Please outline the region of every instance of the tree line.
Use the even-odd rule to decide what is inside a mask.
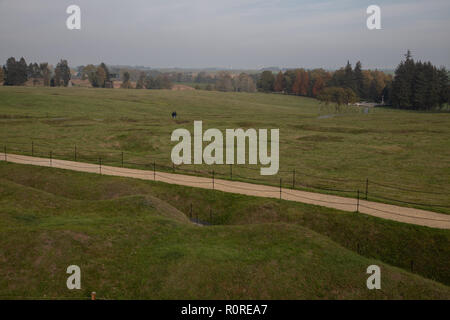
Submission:
[[[32,79],[34,85],[41,81],[43,86],[68,86],[71,76],[70,69],[66,60],[61,60],[54,69],[47,63],[39,63],[41,64],[33,63],[27,64],[23,56],[20,60],[16,60],[13,56],[12,58],[7,59],[6,63],[0,70],[0,82],[3,81],[3,85],[10,86],[18,86],[23,85],[30,79]]]
[[[429,62],[414,61],[409,50],[396,69],[394,77],[381,71],[375,70],[363,70],[359,60],[354,67],[348,61],[346,66],[333,72],[329,72],[322,69],[307,70],[303,69],[288,70],[275,74],[271,71],[262,72],[257,82],[258,91],[291,94],[316,98],[327,103],[346,104],[353,103],[360,100],[366,100],[384,104],[397,108],[420,110],[426,110],[439,109],[449,104],[450,95],[449,74],[445,67],[438,68]]]
[[[332,97],[347,97],[345,100],[353,101],[359,99],[369,100],[379,102],[383,101],[384,90],[387,85],[392,81],[392,77],[384,72],[376,70],[363,70],[361,64],[358,60],[354,69],[348,61],[346,66],[336,71],[331,72],[321,69],[306,70],[302,69],[286,70],[284,73],[280,71],[276,76],[270,71],[262,72],[258,84],[258,90],[265,92],[272,92],[289,94],[317,98],[329,102],[342,103],[341,98],[335,99]]]
[[[363,100],[390,105],[396,108],[405,108],[417,110],[429,110],[441,108],[449,103],[449,73],[444,67],[438,68],[429,62],[414,61],[409,50],[396,69],[394,77],[379,70],[363,70],[361,62],[356,62],[354,69],[348,60],[346,66],[334,71],[327,71],[323,69],[291,69],[275,73],[271,70],[250,74],[243,72],[235,74],[225,71],[209,73],[203,71],[196,74],[192,72],[168,72],[164,73],[154,70],[141,71],[134,69],[121,69],[116,67],[113,74],[103,62],[96,66],[91,64],[78,67],[76,77],[86,80],[95,88],[111,88],[119,73],[122,80],[121,88],[152,89],[170,89],[173,82],[193,82],[198,89],[215,90],[226,92],[259,92],[288,94],[316,98],[327,103],[348,104]],[[23,57],[18,61],[12,56],[0,70],[0,80],[5,85],[23,85],[31,79],[34,85],[39,84],[46,86],[68,86],[72,76],[67,60],[60,60],[55,68],[47,63],[27,63]],[[135,87],[131,82],[136,82]]]

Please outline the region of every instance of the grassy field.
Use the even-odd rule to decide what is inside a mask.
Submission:
[[[334,106],[323,106],[313,99],[271,94],[226,93],[203,91],[133,90],[115,90],[84,88],[46,88],[0,87],[0,145],[6,145],[8,151],[31,154],[33,140],[35,155],[48,157],[51,150],[53,157],[73,159],[76,145],[78,161],[98,161],[99,156],[105,164],[120,165],[123,150],[125,162],[151,165],[155,160],[158,167],[171,167],[170,152],[175,143],[170,143],[170,135],[174,129],[182,127],[193,131],[193,120],[203,120],[204,131],[208,128],[280,128],[280,172],[277,176],[261,177],[257,166],[233,166],[233,178],[252,182],[278,185],[281,177],[285,186],[291,186],[295,167],[295,187],[321,192],[356,197],[356,189],[365,192],[366,178],[369,178],[369,200],[409,205],[446,213],[450,213],[450,147],[450,113],[425,113],[375,108],[366,113],[359,107],[343,107],[338,112]],[[208,175],[214,167],[182,165],[175,170],[196,170]],[[226,179],[230,176],[229,166],[214,166],[215,174]],[[177,111],[179,119],[171,120],[171,111]],[[438,205],[434,206],[421,206],[414,203]],[[398,200],[412,203],[392,202]]]
[[[99,298],[108,299],[302,299],[450,299],[450,287],[407,271],[414,260],[414,272],[449,285],[449,231],[408,225],[361,215],[285,201],[256,198],[140,180],[107,176],[0,162],[0,298],[88,298],[91,291],[96,291]],[[82,291],[69,291],[66,287],[66,267],[73,264],[80,265],[82,272]],[[365,269],[372,264],[380,265],[382,274],[382,290],[367,290]],[[196,226],[187,219],[191,203],[200,220],[212,222],[214,226]]]

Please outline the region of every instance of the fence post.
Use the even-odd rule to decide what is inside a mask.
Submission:
[[[102,173],[102,160],[100,156],[99,158],[99,170],[100,176]]]
[[[32,141],[32,146],[31,151],[33,157],[34,155],[34,141]]]
[[[124,166],[124,154],[125,153],[121,152],[121,161],[122,169]]]
[[[293,184],[292,189],[295,189],[295,167],[293,170]]]
[[[213,191],[215,188],[214,179],[215,173],[213,169],[212,174],[212,183]]]
[[[359,213],[359,202],[360,196],[360,192],[358,189],[357,194],[357,211],[355,212]]]
[[[233,180],[232,166],[232,164],[230,164],[230,179]]]
[[[366,185],[365,196],[365,200],[368,200],[368,190],[369,180],[367,177],[366,181]]]
[[[280,194],[280,199],[282,199],[282,178],[280,178],[280,188],[279,190]]]
[[[153,165],[153,172],[154,182],[156,179],[156,173],[155,169],[156,165],[154,160]]]
[[[74,158],[76,162],[77,160],[77,147],[75,144],[74,151]]]
[[[50,165],[52,168],[52,151],[50,151]]]

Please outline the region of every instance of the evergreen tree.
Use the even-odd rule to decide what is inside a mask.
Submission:
[[[59,86],[63,85],[64,86],[68,86],[71,77],[70,70],[67,60],[61,60],[57,65],[55,69],[55,86]]]
[[[284,74],[284,91],[288,93],[288,94],[292,94],[293,92],[292,90],[295,79],[296,78],[294,70],[286,70]]]
[[[415,62],[412,58],[411,53],[409,49],[405,57],[406,60],[401,62],[397,68],[390,95],[392,106],[400,108],[411,108],[417,110],[430,110],[437,107],[440,107],[448,101],[448,76],[445,68],[439,70],[429,62],[424,63],[420,62]]]
[[[354,91],[356,90],[356,86],[354,73],[352,67],[352,66],[349,61],[348,61],[346,66],[344,70],[344,83],[343,85],[344,87],[352,89]]]
[[[105,75],[103,85],[100,85],[104,88],[109,87],[107,88],[112,88],[111,76],[108,68],[105,63],[102,62],[99,67],[103,69],[103,72],[100,72]]]
[[[449,92],[450,94],[449,85],[449,79],[447,70],[443,67],[437,71],[438,90],[439,94],[438,103],[439,107],[442,107],[444,104],[449,103]]]
[[[93,87],[98,87],[100,86],[99,82],[97,78],[97,69],[94,65],[90,64],[83,68],[82,74],[82,78],[85,79],[87,78]]]
[[[364,97],[364,76],[362,70],[362,65],[360,61],[358,61],[355,66],[354,73],[354,79],[355,83],[354,85],[356,94],[360,97]]]
[[[4,85],[24,85],[27,80],[28,67],[23,57],[17,62],[14,57],[8,59],[6,64],[4,68]]]
[[[129,89],[133,87],[132,86],[130,80],[130,74],[127,70],[125,73],[124,71],[123,77],[123,81],[121,85],[121,88]]]
[[[274,88],[275,77],[274,76],[272,72],[267,70],[262,72],[261,77],[258,83],[258,87],[264,92],[272,92]]]

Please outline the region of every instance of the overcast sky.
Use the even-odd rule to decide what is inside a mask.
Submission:
[[[9,56],[24,57],[27,61],[56,63],[60,58],[68,59],[70,66],[104,62],[108,64],[141,65],[152,67],[192,67],[259,68],[273,66],[285,67],[336,68],[344,65],[348,59],[353,63],[361,59],[364,68],[390,68],[396,66],[407,49],[411,49],[416,59],[430,60],[435,64],[450,67],[450,0],[398,0],[394,1],[378,0],[341,0],[337,1],[321,0],[188,0],[27,0],[0,0],[0,63],[4,64]],[[368,30],[366,26],[366,8],[373,3],[381,7],[382,30]],[[66,26],[66,7],[76,3],[81,9],[81,30],[68,30]]]

